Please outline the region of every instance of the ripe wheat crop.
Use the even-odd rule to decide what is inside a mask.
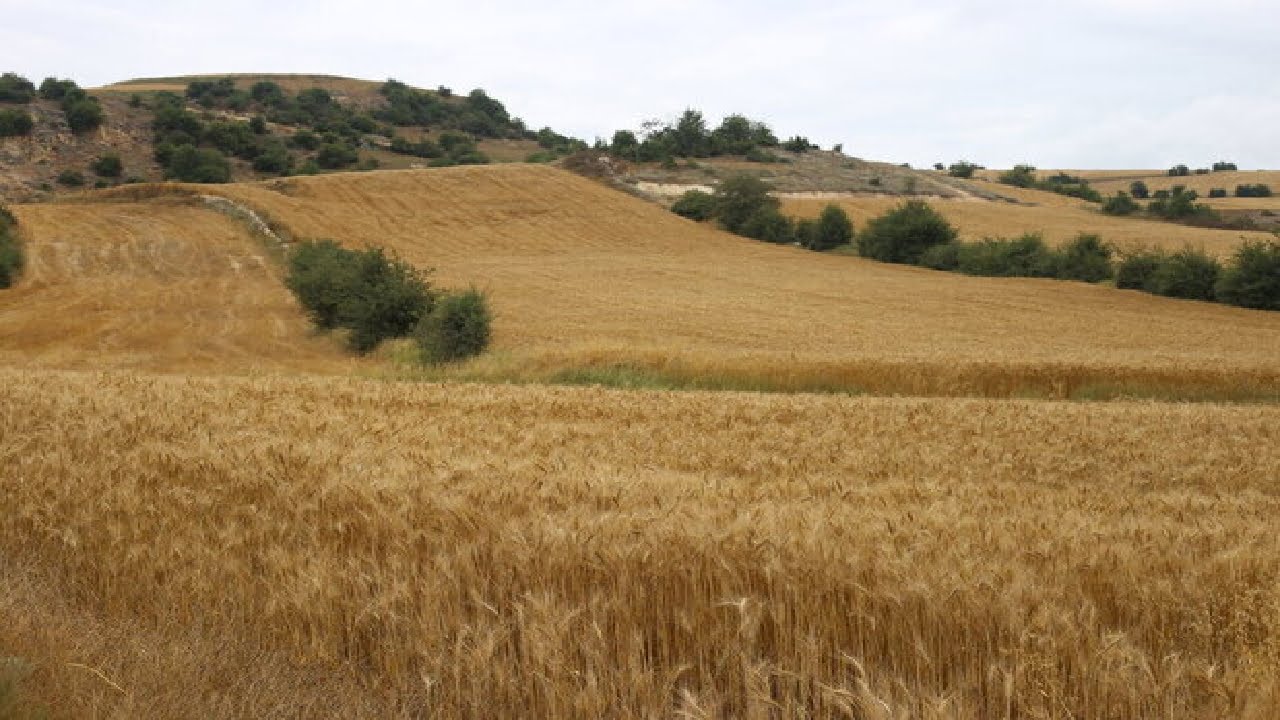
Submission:
[[[335,378],[199,378],[0,370],[0,655],[30,667],[21,696],[60,717],[313,717],[800,718],[1275,718],[1280,707],[1280,409],[1230,406],[631,392],[584,388],[388,384]]]

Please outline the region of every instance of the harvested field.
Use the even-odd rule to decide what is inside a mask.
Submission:
[[[31,669],[19,692],[57,717],[148,718],[234,716],[443,717],[1274,718],[1280,711],[1280,500],[1280,411],[1276,407],[659,393],[562,388],[395,384],[339,379],[208,379],[2,370],[0,378],[0,486],[7,520],[0,527],[0,650]]]
[[[314,336],[293,298],[281,283],[280,272],[266,252],[239,224],[213,211],[176,201],[154,201],[146,203],[59,204],[13,206],[27,240],[28,268],[16,288],[0,293],[0,365],[72,368],[141,368],[176,372],[349,371],[354,367],[335,342]]]
[[[728,376],[747,386],[778,389],[859,389],[879,393],[1080,396],[1132,393],[1196,397],[1274,397],[1280,383],[1280,316],[1068,282],[972,278],[763,244],[713,230],[563,171],[535,165],[333,176],[224,187],[215,190],[266,213],[297,235],[388,247],[418,266],[436,268],[444,285],[476,284],[490,291],[495,308],[497,354],[474,367],[475,377],[554,376],[564,369],[621,367],[678,376],[709,386]],[[953,207],[1039,212],[1052,210],[969,201]],[[788,209],[816,212],[826,201],[788,201]],[[1140,229],[1185,230],[1179,226],[1128,220]],[[863,223],[871,209],[850,201],[855,219]]]

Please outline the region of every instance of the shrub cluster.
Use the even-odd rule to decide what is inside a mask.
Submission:
[[[103,112],[97,99],[89,95],[72,80],[46,77],[37,91],[42,99],[59,101],[69,126],[74,133],[81,134],[98,128],[104,120]]]
[[[381,249],[347,250],[330,239],[300,243],[289,256],[286,283],[321,330],[346,329],[348,348],[359,353],[368,353],[385,339],[413,336],[425,361],[435,363],[459,360],[482,352],[489,343],[491,318],[485,296],[476,289],[439,296],[428,284],[423,274],[407,263],[386,255]]]
[[[1229,171],[1231,172],[1238,171],[1238,167],[1235,163],[1226,161],[1218,161],[1213,164],[1212,169],[1213,172],[1224,172]]]
[[[972,243],[956,241],[933,246],[923,253],[918,264],[932,269],[954,271],[975,276],[1053,278],[1097,283],[1112,276],[1111,258],[1113,250],[1096,235],[1082,234],[1059,249],[1050,248],[1038,233],[1029,233],[1014,239],[987,239]]]
[[[112,153],[108,153],[101,156],[92,164],[91,168],[98,177],[109,178],[119,178],[123,173],[123,163],[118,154]]]
[[[362,353],[370,351],[383,339],[407,336],[432,308],[435,297],[421,273],[407,263],[387,256],[381,249],[349,250],[330,240],[304,241],[290,254],[286,282],[318,327],[325,330],[344,328],[350,331],[347,342],[352,350]]]
[[[1138,251],[1126,255],[1117,267],[1116,284],[1118,288],[1135,289],[1170,297],[1219,302],[1243,307],[1268,310],[1280,310],[1280,241],[1247,241],[1239,247],[1229,263],[1225,266],[1199,249],[1186,248],[1172,253],[1155,250]]]
[[[627,160],[639,162],[664,162],[677,158],[697,158],[730,155],[741,155],[754,162],[780,162],[784,159],[766,151],[784,146],[768,126],[739,114],[732,114],[724,118],[716,128],[710,129],[701,111],[688,108],[673,125],[654,122],[646,123],[643,140],[630,130],[620,130],[615,132],[610,143],[604,147],[610,154]],[[796,153],[807,151],[812,147],[807,139],[796,137],[788,141],[788,149],[795,148]]]
[[[1104,201],[1101,209],[1103,213],[1115,216],[1126,216],[1131,215],[1141,210],[1141,206],[1131,198],[1129,194],[1119,190],[1116,195],[1109,197]]]
[[[1101,194],[1094,188],[1085,179],[1060,172],[1043,180],[1038,179],[1035,167],[1030,165],[1017,165],[1012,169],[1000,174],[997,182],[1017,187],[1041,190],[1078,198],[1093,202],[1103,202]]]
[[[4,206],[0,204],[0,289],[10,288],[17,279],[24,265],[24,257],[22,244],[18,236],[16,217]]]
[[[796,244],[815,251],[823,251],[851,243],[854,235],[853,223],[843,209],[833,204],[827,205],[816,219],[802,219],[798,221],[781,214],[779,201],[769,193],[769,186],[757,177],[741,174],[727,179],[719,184],[713,194],[697,190],[688,191],[671,206],[672,212],[696,221],[716,219],[724,230],[747,237],[778,244]]]
[[[1263,198],[1272,197],[1273,194],[1271,188],[1265,184],[1241,184],[1236,187],[1235,192],[1235,197],[1246,198]]]
[[[1153,216],[1168,220],[1179,220],[1183,221],[1192,220],[1213,221],[1217,219],[1217,215],[1209,206],[1197,202],[1198,194],[1193,190],[1187,190],[1183,185],[1176,185],[1169,191],[1157,191],[1154,198],[1148,205],[1147,212]]]
[[[952,177],[966,179],[973,178],[977,170],[985,169],[980,165],[962,160],[952,164],[947,169],[948,174]],[[941,170],[941,163],[936,168]]]
[[[510,115],[501,102],[488,96],[483,89],[476,89],[463,98],[454,98],[452,92],[444,93],[442,88],[435,91],[414,89],[399,81],[390,78],[378,89],[388,105],[372,112],[372,118],[398,126],[418,126],[460,131],[479,137],[494,138],[524,138],[542,140],[538,133],[529,133],[522,122]],[[582,141],[571,141],[576,145]]]
[[[699,190],[689,190],[674,202],[670,209],[680,216],[699,222],[709,220],[714,217],[716,208],[716,198],[712,194]]]

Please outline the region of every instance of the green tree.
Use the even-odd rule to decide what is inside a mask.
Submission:
[[[730,232],[741,234],[748,221],[762,209],[777,211],[781,203],[769,194],[769,186],[761,180],[749,175],[741,174],[729,178],[721,182],[714,192],[715,206],[715,216],[723,227]]]
[[[857,241],[860,255],[885,262],[902,263],[916,263],[930,247],[953,242],[958,236],[957,231],[936,211],[923,201],[911,200],[903,203],[887,213],[868,222],[867,227],[858,236]]]
[[[208,148],[197,148],[191,145],[182,145],[173,149],[168,158],[165,169],[166,178],[195,183],[225,183],[231,181],[231,167],[226,157],[217,150]]]
[[[1202,251],[1186,248],[1166,257],[1152,275],[1148,284],[1150,291],[1163,296],[1208,301],[1214,299],[1215,286],[1221,271],[1221,265]]]
[[[697,190],[690,190],[685,193],[672,205],[671,210],[681,216],[696,221],[704,221],[712,218],[716,208],[716,199],[712,194]]]
[[[1140,180],[1131,183],[1130,188],[1130,193],[1134,199],[1148,199],[1150,196],[1150,191],[1146,183]]]
[[[707,157],[710,153],[711,145],[706,123],[701,112],[693,109],[686,109],[679,119],[674,127],[672,138],[674,145],[674,154],[681,157]]]
[[[95,98],[84,97],[79,99],[69,100],[64,100],[63,107],[68,125],[74,133],[80,134],[97,129],[103,123],[104,117],[101,107]]]
[[[952,177],[967,179],[973,178],[977,170],[982,169],[982,166],[962,160],[947,167],[948,174]],[[938,163],[937,169],[942,169]]]
[[[1113,275],[1112,257],[1114,250],[1097,235],[1083,233],[1057,249],[1055,260],[1055,277],[1066,280],[1074,280],[1086,282],[1099,282],[1109,278]]]
[[[998,176],[998,182],[1009,185],[1022,188],[1034,188],[1037,184],[1036,167],[1024,164],[1017,165],[1012,169],[1003,173]]]
[[[1141,209],[1139,205],[1124,191],[1118,191],[1115,195],[1108,198],[1104,201],[1101,209],[1103,213],[1115,216],[1126,216],[1131,215]]]

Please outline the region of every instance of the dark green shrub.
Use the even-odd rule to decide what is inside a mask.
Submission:
[[[961,255],[964,250],[963,245],[957,241],[932,246],[922,254],[917,264],[932,269],[946,271],[958,271],[961,263]]]
[[[953,242],[957,236],[956,230],[936,211],[923,201],[911,200],[903,203],[884,215],[870,221],[857,239],[860,255],[885,262],[904,263],[917,263],[928,248],[938,245]]]
[[[952,177],[965,179],[969,179],[974,177],[976,171],[982,169],[982,166],[962,160],[951,165],[947,169],[948,174]]]
[[[790,218],[780,213],[776,207],[762,206],[743,224],[739,231],[741,235],[755,239],[777,244],[788,244],[796,241],[796,229],[794,221]]]
[[[286,282],[314,322],[322,329],[345,328],[349,330],[348,347],[357,352],[368,352],[384,339],[408,335],[432,306],[434,297],[421,273],[409,264],[386,256],[381,249],[347,250],[331,240],[301,242],[290,255]]]
[[[1150,278],[1149,291],[1159,295],[1178,298],[1201,300],[1213,300],[1215,287],[1221,270],[1220,264],[1202,251],[1189,248],[1185,248],[1164,258]]]
[[[0,204],[0,289],[9,288],[16,281],[24,266],[24,260],[23,247],[17,233],[17,220],[6,207]]]
[[[1243,198],[1263,198],[1272,197],[1273,194],[1271,188],[1265,184],[1243,184],[1237,186],[1235,190],[1235,196]]]
[[[73,132],[79,134],[91,131],[98,128],[102,124],[104,117],[101,107],[96,99],[88,97],[73,99],[69,97],[62,102],[67,122]]]
[[[34,122],[32,116],[26,110],[8,109],[0,110],[0,138],[25,136],[30,134],[34,128]]]
[[[716,199],[712,194],[698,190],[690,190],[685,193],[671,205],[671,210],[680,216],[699,222],[711,219],[715,213]]]
[[[290,144],[297,148],[310,151],[320,148],[320,138],[312,132],[307,130],[300,130],[290,137]]]
[[[1148,205],[1148,213],[1167,220],[1187,220],[1196,218],[1207,219],[1215,218],[1216,214],[1209,206],[1196,202],[1198,195],[1194,190],[1188,190],[1183,186],[1179,185],[1173,187],[1166,197],[1161,197],[1162,191],[1156,192],[1156,199],[1151,201]]]
[[[1165,260],[1165,254],[1155,250],[1140,250],[1126,253],[1116,268],[1115,273],[1116,287],[1122,289],[1133,289],[1151,292],[1153,285],[1153,277]]]
[[[135,109],[143,107],[143,99],[141,95],[136,93],[131,95],[127,103],[129,107]]]
[[[1222,273],[1215,288],[1215,295],[1220,302],[1250,308],[1270,310],[1280,310],[1280,241],[1247,241],[1237,249],[1232,262]]]
[[[431,363],[441,363],[457,361],[478,355],[486,349],[490,340],[491,316],[485,295],[473,288],[464,292],[447,294],[436,302],[434,308],[422,317],[414,331],[414,336],[424,361]]]
[[[1141,209],[1139,205],[1125,192],[1119,191],[1117,194],[1106,199],[1101,208],[1102,212],[1109,215],[1118,216],[1126,216],[1131,215]]]
[[[1207,196],[1212,199],[1217,198],[1224,198],[1228,197],[1228,191],[1224,188],[1211,188]]]
[[[800,136],[794,136],[781,144],[783,149],[791,152],[800,153],[805,153],[816,147],[807,138]]]
[[[84,186],[86,181],[82,173],[78,171],[68,169],[60,172],[56,179],[59,184],[68,187],[80,187]]]
[[[1213,172],[1235,171],[1239,170],[1236,164],[1232,162],[1222,161],[1218,161],[1213,164],[1212,169]]]
[[[769,186],[760,179],[747,175],[738,175],[728,178],[719,184],[714,193],[714,215],[723,227],[730,232],[745,234],[743,230],[746,223],[763,210],[771,210],[776,213],[780,202],[769,194]]]
[[[39,97],[48,100],[61,100],[78,88],[75,82],[68,79],[60,80],[54,77],[46,77],[42,82],[38,90]]]
[[[1134,199],[1148,199],[1150,196],[1150,191],[1145,182],[1139,180],[1131,183],[1130,188],[1130,193]]]
[[[182,145],[173,148],[164,164],[166,178],[195,183],[226,183],[231,181],[231,167],[226,157],[216,149],[198,148],[191,145]]]
[[[116,178],[121,176],[123,172],[123,166],[121,158],[116,154],[112,153],[108,153],[101,156],[92,164],[91,168],[98,176],[106,178]]]
[[[1179,164],[1169,169],[1168,176],[1175,177],[1185,177],[1191,175],[1190,169],[1185,164]]]
[[[253,168],[256,172],[286,175],[292,171],[294,163],[294,158],[283,141],[276,139],[269,139],[261,144],[257,156],[253,161]]]
[[[318,166],[325,169],[339,169],[347,167],[355,163],[359,159],[355,149],[345,144],[335,143],[326,143],[320,147],[315,159]]]
[[[745,153],[744,159],[750,162],[754,162],[768,164],[779,164],[788,162],[787,159],[774,153],[762,149],[757,147],[753,147]]]
[[[30,103],[36,95],[36,88],[28,79],[12,72],[7,72],[0,76],[0,102],[9,103]]]
[[[845,211],[837,205],[829,204],[822,211],[810,236],[800,239],[801,244],[806,248],[817,251],[823,251],[848,244],[852,241],[854,235],[852,222]]]
[[[205,129],[202,138],[202,144],[207,144],[225,154],[250,160],[257,156],[259,145],[259,139],[248,123],[236,121],[217,121],[209,124]]]
[[[1098,235],[1082,234],[1056,249],[1054,276],[1060,279],[1088,282],[1099,282],[1113,276],[1112,256],[1114,251],[1112,247],[1103,242]]]
[[[1017,165],[1011,170],[1001,173],[998,177],[998,182],[1009,185],[1022,188],[1030,188],[1035,187],[1037,183],[1036,168],[1030,165]]]
[[[958,265],[957,270],[965,274],[994,277],[1055,277],[1055,256],[1039,234],[1029,233],[1014,239],[985,239],[976,243],[959,243]]]

